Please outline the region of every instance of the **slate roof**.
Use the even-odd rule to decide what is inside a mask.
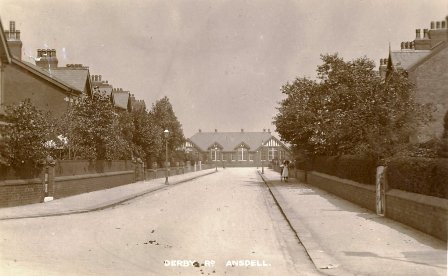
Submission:
[[[269,141],[273,136],[268,132],[198,132],[192,136],[189,140],[200,150],[205,151],[207,150],[216,143],[221,146],[223,151],[233,151],[243,143],[247,145],[250,151],[256,151],[261,145],[262,141],[265,143]]]
[[[400,51],[391,51],[390,55],[392,62],[393,67],[396,69],[401,69],[408,70],[431,53],[431,50],[404,50]]]
[[[12,63],[17,65],[29,71],[30,72],[35,74],[60,87],[69,92],[77,92],[78,94],[82,92],[82,90],[79,90],[75,87],[69,84],[45,70],[31,63],[19,60],[15,58],[12,58]]]
[[[75,68],[77,69],[66,67],[57,67],[59,68],[55,68],[51,69],[51,74],[57,78],[62,80],[66,83],[80,91],[86,92],[88,92],[83,90],[85,90],[86,84],[89,78],[88,75],[89,73],[87,68]]]
[[[112,91],[112,94],[114,106],[123,109],[127,109],[128,105],[129,96],[129,92],[125,91]]]

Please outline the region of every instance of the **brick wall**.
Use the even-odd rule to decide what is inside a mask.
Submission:
[[[133,170],[131,171],[125,171],[102,173],[89,174],[85,174],[73,176],[61,176],[55,178],[54,198],[60,198],[78,194],[90,192],[114,187],[131,183],[135,182],[135,174]]]
[[[40,179],[29,179],[27,180],[12,180],[0,181],[0,207],[10,207],[15,206],[35,203],[42,202],[44,197],[44,187]]]
[[[386,192],[386,216],[392,219],[400,222],[445,241],[447,240],[448,200],[399,190],[394,189]]]
[[[343,179],[325,174],[313,171],[307,173],[307,183],[313,185],[347,200],[351,202],[366,208],[373,211],[376,211],[376,195],[375,186],[358,183],[354,181]]]
[[[445,241],[447,240],[448,203],[447,199],[429,196],[393,189],[386,192],[385,215],[389,218],[402,223]],[[297,170],[291,170],[292,176],[297,175],[299,178],[303,177],[302,181],[306,180],[307,183],[322,189],[363,207],[376,212],[376,196],[375,186],[367,185],[344,179],[313,171],[307,172],[305,177],[303,171]],[[278,171],[280,169],[274,168]]]

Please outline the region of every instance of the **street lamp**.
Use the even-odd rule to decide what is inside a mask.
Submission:
[[[264,174],[264,166],[262,156],[263,150],[263,146],[264,142],[262,139],[261,148],[260,157],[262,169],[262,174]]]
[[[166,150],[165,167],[165,177],[166,177],[165,181],[165,185],[167,185],[169,184],[168,177],[168,142],[169,132],[167,129],[164,131],[164,135],[166,144]]]
[[[215,154],[215,161],[214,159],[215,163],[215,172],[219,171],[217,169],[217,164],[218,160],[217,156],[218,158],[217,153],[217,147],[215,144],[214,148]]]

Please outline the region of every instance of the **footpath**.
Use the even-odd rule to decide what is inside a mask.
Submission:
[[[288,221],[319,271],[328,275],[447,275],[447,246],[445,242],[402,224],[381,216],[320,189],[291,179],[287,182],[281,182],[279,173],[266,168],[261,175]]]
[[[106,209],[144,195],[158,190],[168,188],[171,186],[185,182],[214,173],[215,169],[211,169],[188,173],[169,177],[169,185],[165,185],[165,178],[161,178],[138,182],[120,186],[109,189],[95,191],[58,199],[44,203],[39,203],[13,207],[0,208],[0,220],[4,220],[41,217],[55,216],[82,213]]]

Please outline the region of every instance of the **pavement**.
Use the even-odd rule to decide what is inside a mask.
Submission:
[[[0,208],[0,220],[6,220],[54,216],[83,213],[105,209],[125,202],[130,200],[164,188],[192,180],[210,174],[215,173],[215,168],[211,169],[194,172],[172,176],[169,177],[169,185],[165,185],[165,178],[161,178],[138,182],[107,189],[86,193],[58,199],[44,203],[38,203],[6,208]]]
[[[313,186],[291,179],[287,182],[281,182],[279,173],[269,169],[265,169],[264,174],[260,174],[270,190],[281,210],[319,271],[328,275],[447,275],[447,243],[424,233],[379,215]]]

